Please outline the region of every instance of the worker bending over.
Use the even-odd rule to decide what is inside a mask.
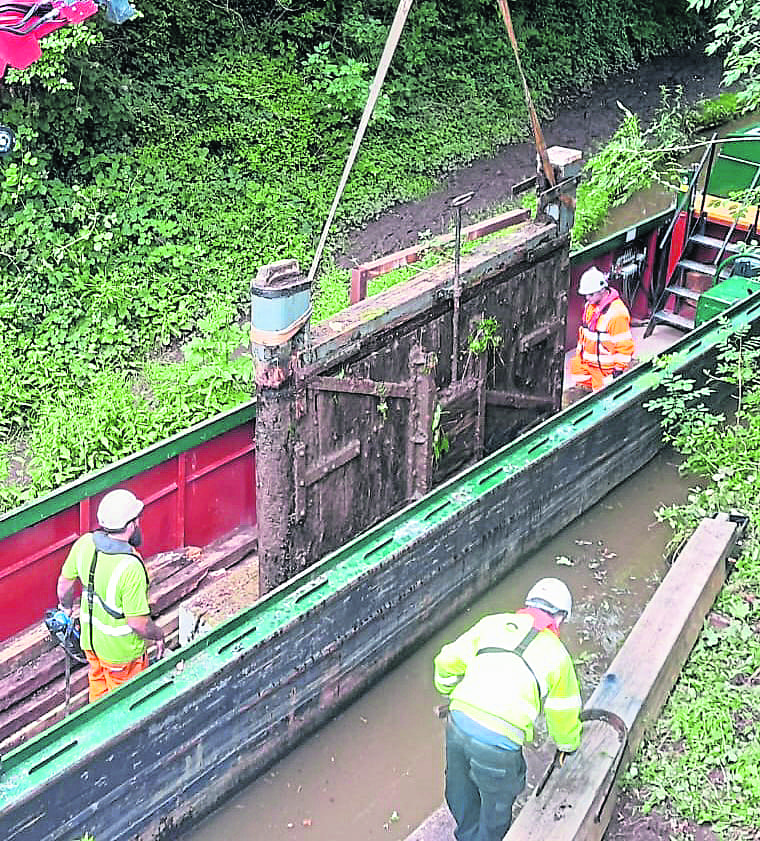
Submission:
[[[554,577],[539,580],[526,595],[525,607],[516,612],[486,616],[455,641],[444,646],[434,661],[436,690],[450,698],[448,723],[446,733],[446,769],[445,798],[456,823],[455,837],[460,841],[501,841],[511,824],[513,802],[525,785],[526,766],[522,751],[523,744],[532,740],[534,723],[543,705],[550,735],[561,752],[570,753],[579,748],[581,733],[579,687],[573,663],[558,635],[561,622],[571,614],[572,598],[566,585]]]
[[[576,354],[571,361],[571,373],[575,385],[584,389],[598,391],[626,370],[630,365],[634,350],[633,338],[630,329],[630,313],[617,291],[609,287],[607,278],[597,267],[591,267],[582,274],[579,285],[579,294],[585,297],[586,301],[579,331],[579,337]]]
[[[83,588],[80,613],[81,643],[89,664],[89,698],[91,702],[145,669],[149,663],[146,641],[155,643],[158,659],[164,654],[164,634],[149,615],[147,571],[137,548],[143,542],[139,523],[144,504],[126,489],[118,489],[105,494],[96,512],[100,530],[82,535],[74,544],[65,561],[57,585],[59,608],[70,614],[73,606],[74,588],[77,579],[81,581]]]

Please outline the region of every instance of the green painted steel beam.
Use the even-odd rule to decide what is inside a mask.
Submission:
[[[588,397],[555,416],[352,541],[195,642],[164,659],[95,704],[82,709],[3,758],[0,779],[0,810],[6,806],[109,742],[117,742],[121,734],[141,724],[161,706],[184,693],[192,692],[194,687],[268,639],[320,603],[385,564],[443,521],[460,517],[482,497],[520,471],[527,470],[614,411],[659,385],[664,376],[676,373],[704,353],[723,344],[733,333],[760,320],[760,291],[684,337],[670,349],[663,365],[643,363],[597,394]]]
[[[623,246],[632,239],[647,233],[656,228],[661,227],[672,217],[674,210],[674,204],[667,209],[647,218],[628,229],[616,233],[573,252],[570,256],[571,263],[583,263],[592,260],[598,256],[607,254],[614,249]],[[636,232],[631,234],[631,230]]]
[[[256,413],[255,399],[240,406],[202,422],[108,466],[93,472],[46,495],[14,509],[0,517],[0,540],[58,513],[88,497],[128,479],[226,432],[254,418]]]

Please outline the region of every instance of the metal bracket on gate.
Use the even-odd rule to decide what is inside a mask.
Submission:
[[[628,727],[622,718],[617,714],[608,710],[594,707],[582,710],[580,717],[581,721],[589,721],[596,720],[605,722],[614,728],[620,737],[620,745],[606,776],[606,786],[603,792],[600,804],[594,817],[594,822],[599,823],[615,784],[628,745],[629,737]]]
[[[302,522],[306,515],[306,489],[338,468],[343,466],[361,454],[361,441],[356,437],[339,449],[318,460],[313,465],[306,467],[306,446],[301,442],[295,445],[294,450],[295,505],[297,522]]]
[[[594,822],[599,823],[612,791],[628,744],[629,735],[627,725],[618,714],[601,708],[589,708],[581,711],[580,721],[601,721],[613,727],[618,733],[620,737],[620,745],[606,776],[606,783],[599,807],[594,817]],[[534,792],[534,796],[539,796],[555,769],[560,766],[561,751],[556,751],[551,763],[540,780]]]

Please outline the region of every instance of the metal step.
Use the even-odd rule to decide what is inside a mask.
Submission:
[[[714,248],[720,250],[724,245],[724,240],[717,238],[699,234],[694,234],[689,239],[689,243],[695,243]],[[738,252],[744,243],[731,242],[725,243],[725,251],[730,252]]]
[[[716,266],[703,263],[688,259],[680,259],[677,264],[678,267],[689,271],[693,271],[712,277],[715,273]],[[720,278],[727,278],[730,274],[730,267],[723,269],[720,274]]]
[[[696,302],[702,293],[699,291],[678,285],[673,285],[665,287],[664,294],[671,294],[681,298]]]
[[[693,329],[695,323],[693,318],[689,318],[669,312],[665,310],[659,310],[653,314],[652,319],[658,324],[666,324],[683,331],[687,332]]]

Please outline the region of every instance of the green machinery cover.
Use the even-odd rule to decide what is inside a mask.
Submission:
[[[749,188],[760,165],[760,124],[756,124],[743,130],[728,135],[725,139],[711,171],[708,193],[715,196],[727,197],[731,194]]]
[[[739,301],[760,290],[760,277],[756,279],[738,276],[731,276],[701,294],[697,304],[695,320],[695,327],[700,325]]]

